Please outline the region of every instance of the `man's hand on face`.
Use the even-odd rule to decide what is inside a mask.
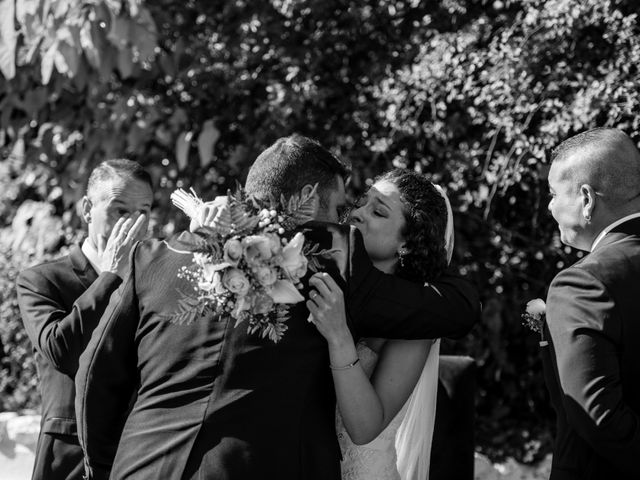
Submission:
[[[98,241],[97,250],[101,259],[100,264],[101,271],[108,271],[117,275],[124,279],[129,269],[129,254],[134,244],[143,239],[146,233],[148,220],[147,215],[137,212],[131,216],[121,217],[116,223],[109,237],[106,241],[100,237]]]

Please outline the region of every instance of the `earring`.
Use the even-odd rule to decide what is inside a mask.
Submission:
[[[588,215],[584,215],[584,218],[587,223],[590,223],[591,221],[591,215],[587,214]]]
[[[402,249],[398,251],[399,262],[402,268],[403,267],[405,266],[405,258],[408,252],[404,249]]]

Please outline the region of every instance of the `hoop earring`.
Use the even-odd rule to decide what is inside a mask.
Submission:
[[[584,218],[587,223],[590,223],[591,221],[591,215],[587,214],[588,215],[584,215]]]

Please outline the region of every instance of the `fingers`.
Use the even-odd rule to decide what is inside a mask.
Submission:
[[[198,219],[193,219],[200,224],[194,228],[190,228],[191,232],[197,228],[202,227],[208,227],[212,225],[215,218],[218,212],[218,206],[214,205],[213,202],[206,202],[200,209],[199,215]]]
[[[198,210],[198,218],[192,218],[191,223],[195,222],[199,224],[194,228],[194,230],[201,227],[205,225],[206,209],[208,208],[204,206]]]
[[[218,212],[218,207],[213,205],[206,205],[204,209],[203,208],[204,213],[203,218],[203,223],[201,223],[205,226],[209,226],[212,225],[215,218]]]
[[[199,210],[199,216],[198,221],[201,227],[202,226],[207,226],[206,220],[208,215],[209,210],[209,206],[207,204],[203,204]]]
[[[336,293],[342,292],[342,290],[331,276],[331,275],[325,272],[321,272],[313,275],[310,279],[310,283],[313,281],[318,282],[322,282],[326,287],[329,291],[335,294]]]
[[[119,244],[120,243],[125,240],[127,235],[133,224],[139,214],[134,214],[134,217],[121,217],[116,224],[120,223],[120,220],[124,220],[120,225],[120,227],[117,231],[114,226],[114,228],[110,236],[110,240],[111,239],[119,240]]]
[[[144,214],[138,214],[137,218],[128,232],[126,236],[125,241],[128,243],[134,242],[143,239],[147,229],[147,216]]]
[[[342,292],[342,291],[336,282],[331,275],[325,272],[323,272],[315,275],[319,276],[322,279],[329,289],[330,290],[334,293]]]
[[[309,310],[311,315],[311,316],[315,318],[312,320],[308,320],[314,323],[319,318],[321,314],[321,310],[320,307],[311,300],[306,301],[306,305]]]
[[[314,287],[321,296],[326,298],[330,298],[334,292],[332,292],[324,281],[317,275],[313,275],[309,280],[309,285]]]
[[[322,308],[320,307],[312,301],[310,299],[305,303],[310,313],[308,318],[308,322],[312,323],[317,327],[322,327],[324,320],[324,314]]]
[[[112,230],[109,236],[109,239],[117,238],[120,234],[122,230],[122,228],[124,224],[127,219],[126,217],[120,217],[117,221]],[[105,247],[108,241],[108,239],[105,243]]]
[[[224,196],[218,196],[211,202],[207,202],[210,203],[217,208],[219,208],[225,206],[228,202],[228,198],[225,194]]]

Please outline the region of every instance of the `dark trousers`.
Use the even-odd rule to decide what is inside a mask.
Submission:
[[[474,480],[474,450],[475,390],[476,370],[475,361],[469,357],[440,355],[439,376],[435,421],[432,445],[430,472],[429,476],[430,480]]]

